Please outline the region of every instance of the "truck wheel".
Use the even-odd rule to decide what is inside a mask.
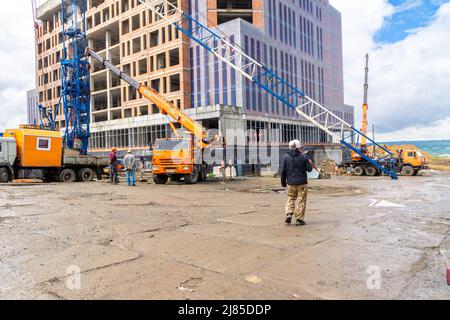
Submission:
[[[166,175],[154,175],[153,178],[154,183],[159,185],[164,184],[166,184],[168,182],[168,178],[170,178]]]
[[[83,168],[79,170],[77,174],[78,181],[83,182],[89,182],[93,181],[95,174],[93,170],[89,168]]]
[[[358,166],[353,169],[353,174],[357,176],[363,176],[365,172],[363,167],[362,166]]]
[[[9,181],[9,174],[7,169],[5,168],[0,168],[0,183],[8,183]]]
[[[203,165],[199,167],[200,169],[198,181],[203,182],[207,180],[207,166],[205,165]]]
[[[199,173],[200,175],[198,168],[194,166],[192,173],[190,174],[185,175],[185,182],[188,184],[196,184],[198,182],[199,178]]]
[[[413,176],[415,171],[413,167],[411,166],[404,166],[401,172],[403,174],[401,175],[408,176]]]
[[[76,180],[76,175],[74,170],[70,169],[64,169],[60,172],[59,177],[59,181],[65,183],[75,182]]]
[[[371,176],[372,177],[377,175],[377,170],[376,168],[372,166],[369,166],[365,168],[365,173],[367,176]]]

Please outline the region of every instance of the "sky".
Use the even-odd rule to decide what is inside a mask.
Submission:
[[[357,127],[360,125],[364,70],[364,54],[370,53],[369,100],[369,126],[375,125],[377,140],[386,141],[450,139],[450,0],[329,0],[342,13],[343,27],[345,103],[355,106]],[[26,122],[26,91],[35,87],[35,41],[31,1],[27,0],[4,1],[0,15],[0,103],[0,131]]]
[[[375,125],[376,141],[431,140],[450,139],[450,0],[329,0],[342,13],[343,31],[345,103],[355,106],[357,127],[360,125],[364,75],[364,55],[368,52],[370,56],[369,69],[369,126]]]
[[[15,127],[21,123],[26,123],[26,91],[36,87],[35,80],[35,40],[31,5],[31,1],[27,0],[16,0],[14,1],[3,1],[0,13],[0,49],[0,132],[2,132],[8,127]]]

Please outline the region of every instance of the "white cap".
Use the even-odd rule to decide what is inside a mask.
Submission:
[[[294,140],[289,142],[289,149],[293,150],[298,149],[302,148],[301,147],[301,142],[298,140]]]
[[[289,143],[289,149],[293,150],[297,149],[297,145],[295,140],[291,141]]]

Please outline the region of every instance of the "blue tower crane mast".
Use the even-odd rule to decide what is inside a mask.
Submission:
[[[61,96],[65,119],[65,143],[68,148],[73,149],[79,149],[82,156],[87,153],[90,134],[90,65],[85,54],[87,45],[86,28],[86,0],[62,0],[61,9],[63,47],[62,56],[60,61],[61,79]]]

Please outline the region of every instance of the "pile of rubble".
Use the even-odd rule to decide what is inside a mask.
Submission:
[[[343,174],[342,170],[338,167],[334,161],[330,159],[326,159],[319,163],[317,166],[320,171],[320,174],[319,179],[330,179],[332,175],[338,176]]]

